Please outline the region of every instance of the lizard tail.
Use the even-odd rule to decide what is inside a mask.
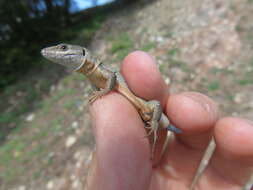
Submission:
[[[178,134],[182,133],[182,130],[178,128],[171,124],[169,124],[167,128],[167,130],[171,131]]]

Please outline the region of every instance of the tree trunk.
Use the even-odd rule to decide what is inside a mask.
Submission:
[[[67,26],[71,24],[70,16],[69,12],[70,6],[70,0],[64,0],[64,5],[63,10],[65,26]]]
[[[45,6],[46,4],[47,13],[50,13],[48,14],[52,13],[53,9],[53,7],[52,0],[44,0]]]

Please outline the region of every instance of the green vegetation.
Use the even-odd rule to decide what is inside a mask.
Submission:
[[[163,63],[159,65],[159,68],[160,72],[164,73],[163,72],[167,70],[165,69],[169,66],[167,64]]]
[[[74,109],[72,108],[77,108],[77,104],[78,100],[74,99],[72,99],[64,103],[64,105],[63,105],[65,109],[70,110]]]
[[[188,64],[179,60],[177,60],[173,58],[169,58],[169,63],[170,67],[177,67],[182,69],[182,71],[187,72],[192,72],[192,68],[188,66]]]
[[[78,73],[74,73],[72,74],[67,76],[61,81],[65,87],[66,86],[69,85],[71,82],[76,81],[76,82],[85,81],[85,75]]]
[[[117,59],[121,60],[128,54],[131,49],[133,49],[134,45],[128,34],[128,33],[123,32],[125,33],[122,33],[114,39],[112,41],[111,53],[116,54],[117,58]]]
[[[177,48],[174,48],[170,49],[167,53],[168,55],[172,57],[177,56],[180,52],[181,51]]]
[[[35,101],[41,98],[42,94],[41,92],[45,92],[49,89],[50,83],[48,80],[40,80],[42,81],[37,81],[37,83],[36,87],[32,85],[32,81],[28,84],[21,82],[16,85],[6,88],[5,92],[2,95],[2,100],[10,98],[8,97],[10,96],[15,97],[16,95],[16,101],[18,102],[18,106],[14,106],[10,111],[3,113],[0,116],[0,126],[4,125],[4,126],[9,124],[10,123],[17,123],[19,120],[19,116],[29,111],[34,107],[39,106],[34,104]],[[6,101],[4,101],[0,103],[1,108],[2,108],[8,105]],[[0,127],[0,131],[4,129]],[[5,134],[2,131],[1,134]],[[21,94],[19,95],[16,94]]]
[[[241,79],[237,82],[241,85],[252,85],[253,83],[253,78],[246,78],[245,79]]]
[[[141,48],[142,51],[146,51],[146,52],[150,51],[150,50],[155,48],[156,47],[156,43],[154,42],[150,42],[146,44]]]
[[[20,81],[14,85],[5,87],[4,91],[1,95],[1,99],[0,106],[4,111],[6,106],[11,106],[14,108],[0,114],[0,142],[4,140],[5,137],[9,132],[12,128],[18,127],[21,119],[21,116],[35,108],[41,108],[44,114],[48,113],[50,110],[53,102],[55,102],[59,100],[66,95],[74,94],[74,91],[70,89],[64,88],[55,95],[52,99],[43,101],[44,102],[38,102],[42,97],[43,93],[48,92],[51,85],[54,83],[57,76],[54,76],[58,69],[53,68],[48,71],[44,75],[45,80],[41,80],[35,81],[32,79],[27,83],[26,79],[25,82]],[[62,30],[61,35],[65,42],[76,43],[80,44],[81,43],[86,44],[90,41],[96,30],[98,30],[106,16],[107,15],[103,12],[98,11],[93,17],[85,22],[73,23],[72,27]],[[34,70],[40,74],[40,70],[47,69],[46,60],[42,61],[42,58],[39,54],[41,46],[37,43],[38,47],[35,48],[37,53],[30,53],[29,57],[30,61],[28,60],[25,61],[22,59],[22,55],[15,57],[21,59],[16,63],[19,65],[26,69],[28,68],[32,68],[31,65],[27,66],[27,63],[33,63],[36,67]],[[84,80],[84,76],[80,74],[68,75],[64,80],[62,84],[66,85],[70,82],[74,80]],[[1,75],[0,80],[0,87],[9,84],[10,80]],[[17,106],[8,105],[8,100],[10,96],[16,98]],[[7,75],[10,76],[14,75],[16,76],[11,78],[19,77],[17,73],[17,77],[15,72]],[[17,69],[18,73],[20,73],[24,74],[25,71]],[[21,52],[25,48],[18,47]],[[22,66],[23,60],[26,65]],[[54,41],[59,41],[56,37]],[[4,80],[1,80],[1,77],[4,77]],[[77,38],[73,39],[74,36],[77,36]],[[8,81],[5,83],[6,79]],[[41,65],[43,62],[43,66]],[[20,94],[22,95],[15,95]]]
[[[235,96],[233,95],[229,95],[228,98],[230,101],[234,101]]]
[[[253,59],[252,57],[248,64],[247,69],[248,70],[243,72],[245,73],[242,75],[240,76],[242,77],[238,76],[239,77],[240,77],[237,81],[237,83],[243,86],[246,85],[252,85],[253,83]]]
[[[243,77],[245,78],[243,78],[239,80],[238,79],[238,84],[243,85],[243,86],[246,85],[252,85],[253,83],[253,73],[252,73],[248,75],[247,74]]]
[[[208,85],[207,87],[209,91],[214,91],[219,89],[220,87],[219,81],[218,81],[214,80],[216,81],[211,81]]]
[[[57,139],[57,135],[61,133],[65,133],[67,134],[71,132],[71,128],[64,127],[64,116],[59,116],[49,122],[42,125],[33,124],[30,126],[34,130],[30,130],[26,133],[21,133],[17,130],[12,132],[11,136],[11,140],[5,142],[0,148],[0,163],[2,171],[0,174],[0,178],[6,183],[11,183],[15,181],[25,172],[25,168],[29,167],[29,164],[31,164],[31,160],[39,160],[46,163],[42,163],[40,165],[36,165],[35,171],[36,177],[40,172],[41,168],[44,164],[48,165],[53,161],[49,158],[47,161],[45,158],[48,153],[48,145],[54,145],[58,142]]]
[[[253,69],[253,58],[251,58],[250,65]]]
[[[170,67],[177,67],[182,69],[182,71],[187,72],[192,72],[192,68],[188,66],[188,64],[182,61],[175,57],[179,55],[180,51],[180,49],[176,48],[171,48],[173,49],[169,49],[167,53],[167,54],[169,58],[169,63]]]

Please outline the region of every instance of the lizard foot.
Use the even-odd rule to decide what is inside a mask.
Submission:
[[[150,125],[145,126],[145,128],[149,129],[149,131],[147,135],[144,137],[148,137],[153,134],[154,135],[153,137],[153,141],[151,151],[151,159],[155,158],[154,157],[156,144],[158,135],[157,134],[158,129],[159,125],[158,122],[151,122]]]
[[[105,94],[99,91],[96,91],[94,92],[93,93],[89,98],[89,103],[91,104],[96,100],[99,98],[100,98]]]

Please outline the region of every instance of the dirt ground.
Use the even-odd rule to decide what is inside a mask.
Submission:
[[[147,51],[155,57],[166,82],[171,85],[171,93],[186,91],[197,91],[206,94],[218,102],[223,115],[235,115],[253,120],[253,26],[252,22],[253,10],[253,0],[193,0],[189,1],[181,0],[157,0],[152,3],[138,4],[113,13],[96,33],[89,48],[106,63],[117,69],[127,52],[138,49]],[[16,190],[41,189],[73,189],[78,190],[84,188],[85,178],[90,161],[91,153],[95,146],[91,131],[87,98],[92,89],[84,77],[77,74],[70,75],[64,74],[55,75],[57,81],[49,87],[49,91],[43,94],[40,102],[41,106],[21,116],[22,122],[22,128],[8,137],[7,141],[13,140],[24,143],[23,147],[12,152],[13,161],[5,162],[11,165],[0,166],[0,170],[10,172],[4,178],[10,181],[0,181],[0,188]],[[10,96],[8,101],[16,102],[18,97],[23,96],[22,91],[17,91],[15,96]],[[7,166],[18,167],[14,174],[7,170]],[[63,72],[58,67],[55,71]],[[42,80],[45,75],[40,75]],[[244,188],[249,190],[249,185]],[[36,87],[36,79],[33,85]],[[30,154],[26,157],[22,156]]]

